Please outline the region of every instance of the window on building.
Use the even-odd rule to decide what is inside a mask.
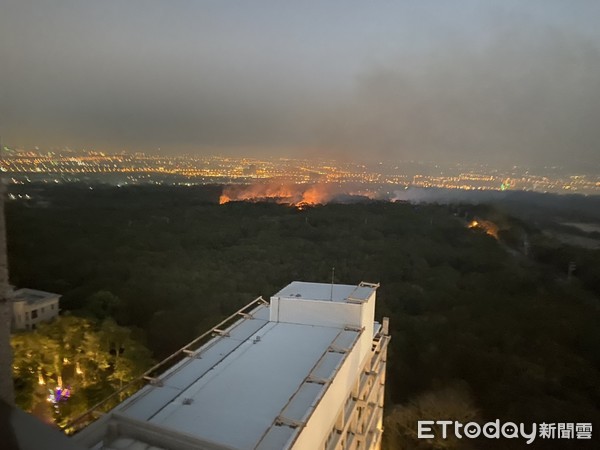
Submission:
[[[32,310],[31,313],[31,317],[32,319],[36,319],[38,317],[38,313],[37,310]]]
[[[55,305],[53,303],[51,306],[51,310],[54,310],[55,309]]]
[[[42,315],[45,311],[45,309],[43,306],[41,309],[41,310]]]
[[[29,320],[29,312],[25,312],[25,319],[28,320]]]

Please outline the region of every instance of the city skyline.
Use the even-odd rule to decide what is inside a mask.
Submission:
[[[517,190],[538,192],[595,195],[600,194],[600,176],[591,168],[583,172],[572,172],[556,166],[535,168],[518,166],[500,168],[472,163],[459,163],[444,165],[423,162],[407,161],[390,164],[379,162],[366,163],[325,159],[226,157],[216,155],[200,156],[175,156],[120,152],[114,154],[88,150],[34,151],[17,150],[5,147],[5,156],[0,165],[10,184],[15,186],[39,182],[46,183],[103,183],[118,186],[146,184],[169,185],[232,185],[224,189],[221,203],[233,200],[277,198],[288,203],[326,203],[341,196],[346,196],[385,200],[407,199],[405,190],[409,188],[434,188],[457,191],[496,191]],[[8,199],[27,199],[27,194],[12,190]],[[413,198],[416,193],[410,192],[409,198]]]
[[[360,2],[305,2],[293,6],[267,0],[249,5],[242,2],[205,3],[140,1],[85,4],[63,0],[49,4],[34,0],[8,1],[0,18],[0,58],[4,63],[0,86],[0,134],[10,147],[82,147],[114,152],[124,149],[170,156],[187,153],[198,156],[329,158],[341,161],[372,160],[384,161],[424,160],[444,164],[456,162],[495,165],[570,166],[574,171],[600,165],[600,131],[593,122],[600,112],[600,33],[594,23],[600,9],[596,2],[515,1],[393,2],[371,5]]]

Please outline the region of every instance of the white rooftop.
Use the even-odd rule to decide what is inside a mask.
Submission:
[[[22,288],[13,292],[12,301],[25,301],[29,304],[41,303],[45,302],[50,299],[57,298],[61,296],[58,294],[27,288]]]
[[[350,301],[361,302],[367,300],[372,293],[377,289],[377,285],[362,283],[358,285],[331,284],[325,283],[315,283],[294,281],[273,296],[276,297],[322,301],[347,302]]]
[[[270,321],[270,305],[260,305],[227,329],[218,331],[217,336],[160,376],[158,383],[147,385],[112,411],[105,419],[121,421],[121,426],[148,427],[156,434],[183,439],[194,448],[235,449],[263,449],[288,448],[310,416],[350,351],[354,348],[365,330],[355,326],[326,326],[286,321]],[[274,297],[331,302],[331,284],[293,282]],[[333,301],[356,303],[366,300],[376,290],[376,285],[333,285]],[[93,448],[135,450],[143,443],[128,436],[122,436]],[[103,426],[96,422],[79,434],[94,434],[93,428]],[[369,349],[372,336],[368,336]],[[302,306],[304,301],[294,302]]]

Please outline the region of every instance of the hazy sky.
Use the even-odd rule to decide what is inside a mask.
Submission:
[[[1,0],[0,5],[0,132],[5,144],[15,146],[67,146],[114,150],[118,149],[256,155],[327,155],[357,159],[464,161],[529,164],[600,164],[600,2],[596,0],[472,0],[289,1],[165,0]]]

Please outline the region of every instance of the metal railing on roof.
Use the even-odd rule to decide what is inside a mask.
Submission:
[[[258,305],[268,305],[268,302],[261,297],[257,298],[226,318],[216,325],[149,369],[139,376],[101,401],[79,416],[72,420],[63,427],[63,431],[68,434],[73,434],[88,425],[100,416],[116,406],[148,384],[155,385],[160,385],[160,378],[154,376],[158,373],[163,373],[175,363],[185,358],[196,354],[206,338],[213,337],[213,333],[222,334],[223,330],[233,325],[235,319],[240,320],[240,317],[244,319],[251,318],[249,311]],[[168,367],[166,367],[168,363],[173,363]]]

